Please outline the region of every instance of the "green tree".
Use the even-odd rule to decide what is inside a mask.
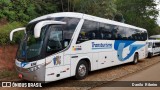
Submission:
[[[6,17],[8,20],[9,21],[25,21],[31,19],[29,18],[36,14],[34,10],[34,6],[31,2],[31,0],[1,0],[0,5],[1,11],[0,18],[2,18]]]
[[[59,3],[58,0],[32,0],[33,4],[35,5],[35,9],[38,14],[38,16],[41,16],[47,14],[54,13],[59,11],[59,6],[58,8]]]
[[[73,12],[79,12],[88,14],[97,16],[106,18],[113,19],[115,14],[116,14],[117,10],[116,9],[116,5],[115,5],[113,0],[68,0],[68,3],[71,3],[67,5],[69,5],[69,9],[67,9]]]
[[[45,14],[52,13],[56,12],[56,5],[54,3],[50,3],[53,1],[51,0],[0,0],[0,10],[1,8],[0,15],[0,19],[4,18],[5,16],[8,20],[9,21],[16,21],[27,22],[31,20],[32,19]]]
[[[117,10],[121,13],[123,14],[125,20],[125,24],[126,23],[140,27],[147,29],[149,33],[149,35],[153,35],[155,32],[155,28],[158,26],[156,22],[156,19],[158,15],[158,11],[156,9],[156,5],[155,0],[115,0],[117,6]]]

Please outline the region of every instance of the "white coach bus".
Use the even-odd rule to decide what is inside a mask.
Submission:
[[[122,64],[131,62],[136,63],[143,58],[147,57],[147,44],[146,42],[148,37],[147,35],[147,31],[144,29],[122,23],[114,21],[93,16],[80,13],[68,12],[63,12],[61,13],[55,13],[39,17],[29,22],[26,27],[19,28],[11,31],[10,36],[10,40],[12,40],[13,33],[17,31],[24,30],[25,34],[23,39],[22,39],[17,52],[17,56],[15,62],[16,66],[16,70],[18,71],[20,78],[31,81],[42,81],[49,82],[58,80],[69,77],[74,76],[78,79],[82,79],[86,77],[89,71],[92,71],[104,68]]]
[[[159,54],[160,56],[160,40],[148,40],[148,57],[151,58],[151,57]]]

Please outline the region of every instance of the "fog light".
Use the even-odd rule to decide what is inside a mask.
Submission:
[[[21,79],[24,77],[22,76],[24,75],[20,74],[17,76]]]
[[[37,75],[33,76],[33,80],[37,80],[37,76],[35,76]]]

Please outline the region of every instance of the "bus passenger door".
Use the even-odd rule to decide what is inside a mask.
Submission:
[[[114,65],[115,61],[114,63],[115,60],[113,56],[112,58],[113,54],[110,52],[99,52],[99,56],[98,67],[99,69],[108,67]]]
[[[99,55],[98,53],[93,53],[92,56],[92,63],[93,61],[92,66],[93,67],[92,70],[97,70],[98,69],[98,65]]]

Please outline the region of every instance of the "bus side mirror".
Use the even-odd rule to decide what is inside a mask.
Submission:
[[[67,41],[64,42],[64,47],[67,47],[69,44],[69,42]]]
[[[46,21],[42,21],[36,24],[34,28],[34,36],[35,38],[39,38],[40,36],[41,30],[45,25],[58,24],[66,24],[66,22],[59,21],[55,21],[47,20]]]
[[[10,34],[10,41],[14,40],[13,39],[13,36],[14,32],[25,30],[24,31],[26,34],[26,28],[24,27],[21,28],[18,28],[11,31]]]

